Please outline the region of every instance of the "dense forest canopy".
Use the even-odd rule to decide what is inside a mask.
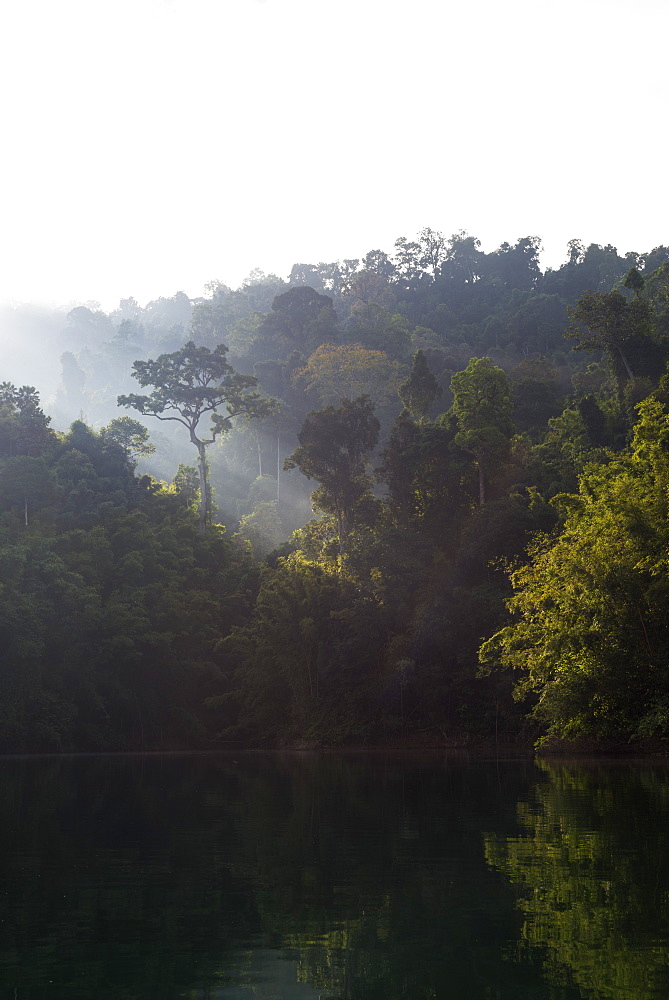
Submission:
[[[126,749],[431,738],[445,743],[490,738],[669,736],[669,680],[666,674],[666,468],[669,437],[669,247],[621,257],[613,247],[571,241],[562,267],[541,272],[537,237],[526,237],[484,254],[476,237],[425,229],[414,239],[398,238],[392,252],[373,250],[360,260],[295,265],[287,279],[254,271],[238,290],[212,281],[200,300],[180,294],[142,306],[129,297],[107,316],[93,302],[60,316],[17,308],[2,316],[7,336],[20,328],[23,339],[7,352],[0,394],[0,619],[5,651],[0,677],[0,750]]]

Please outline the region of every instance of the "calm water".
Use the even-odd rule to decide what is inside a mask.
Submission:
[[[451,756],[166,756],[0,759],[1,858],[0,909],[0,997],[12,1000],[171,1000],[175,998],[351,1000],[585,1000],[655,1000],[669,996],[669,764],[630,762],[539,765],[531,761],[489,763]]]

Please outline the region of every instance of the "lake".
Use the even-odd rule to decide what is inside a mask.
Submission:
[[[669,765],[663,761],[480,760],[463,754],[292,754],[161,755],[0,758],[1,857],[0,912],[0,997],[12,1000],[158,1000],[216,998],[223,1000],[429,1000],[652,1000],[669,996]]]

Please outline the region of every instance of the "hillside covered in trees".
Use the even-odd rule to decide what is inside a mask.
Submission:
[[[667,553],[669,549],[669,247],[621,257],[614,248],[571,242],[561,268],[541,271],[539,239],[528,237],[485,254],[475,237],[424,230],[414,240],[398,239],[391,254],[374,249],[363,259],[294,266],[287,280],[254,271],[238,290],[213,281],[197,301],[182,293],[141,306],[127,298],[109,315],[90,303],[63,314],[15,306],[0,317],[11,343],[0,389],[0,751],[202,748],[431,739],[449,744],[486,739],[669,736]]]

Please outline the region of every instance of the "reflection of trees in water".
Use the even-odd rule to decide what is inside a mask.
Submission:
[[[481,854],[481,834],[494,814],[497,829],[515,828],[514,805],[529,776],[518,763],[501,770],[483,766],[458,766],[441,760],[419,763],[306,755],[287,758],[278,766],[245,772],[250,794],[236,800],[234,810],[241,851],[236,861],[255,882],[255,902],[265,935],[298,963],[298,981],[319,989],[326,1000],[379,1000],[465,997],[474,999],[516,1000],[523,996],[549,996],[539,968],[530,962],[523,969],[506,960],[506,951],[520,928],[508,890],[486,867]],[[561,1000],[576,994],[560,993]]]
[[[524,915],[522,938],[525,947],[546,949],[546,966],[554,980],[568,972],[577,983],[598,997],[619,1000],[656,1000],[669,994],[669,773],[662,767],[622,766],[580,766],[543,764],[548,780],[537,787],[531,802],[520,801],[517,814],[525,832],[519,837],[486,836],[485,851],[489,864],[503,871],[519,892],[518,906]]]

